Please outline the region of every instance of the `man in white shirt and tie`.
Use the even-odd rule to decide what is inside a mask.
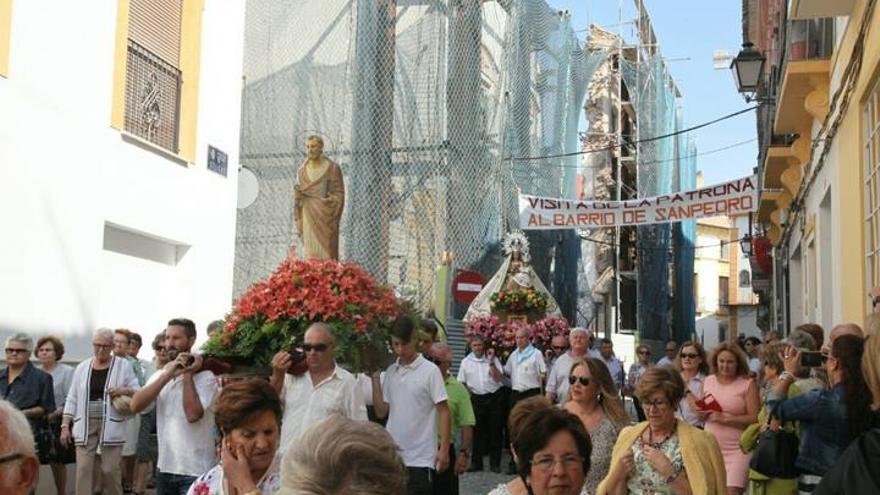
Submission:
[[[305,353],[308,369],[304,374],[297,376],[287,373],[293,363],[289,352],[285,350],[275,355],[272,362],[273,371],[270,382],[279,394],[285,405],[278,454],[283,457],[287,453],[289,445],[295,442],[309,427],[334,414],[338,414],[350,419],[367,421],[367,416],[364,398],[357,380],[351,373],[337,365],[334,359],[336,340],[329,326],[319,322],[311,325],[305,333],[301,347]]]
[[[482,337],[476,335],[470,342],[471,353],[464,358],[459,369],[458,380],[466,386],[470,392],[476,420],[473,447],[472,463],[469,471],[481,471],[483,467],[483,456],[488,454],[491,470],[496,473],[500,473],[500,464],[502,443],[503,413],[503,398],[501,389],[504,377],[501,363],[494,354],[494,349],[485,349],[486,343]]]

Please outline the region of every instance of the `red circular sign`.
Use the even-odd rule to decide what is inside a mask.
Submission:
[[[460,271],[453,280],[452,285],[452,293],[455,300],[463,304],[470,304],[476,297],[480,291],[485,286],[486,280],[480,273],[472,271]]]

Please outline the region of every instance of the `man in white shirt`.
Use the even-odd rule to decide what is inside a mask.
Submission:
[[[658,360],[656,364],[657,366],[674,365],[675,360],[678,350],[678,343],[674,339],[670,339],[665,342],[664,353],[665,351],[665,356]]]
[[[366,421],[367,415],[363,396],[355,376],[337,365],[334,359],[335,338],[329,326],[323,323],[314,323],[306,331],[301,348],[305,352],[308,369],[304,374],[297,376],[287,373],[293,363],[289,351],[283,350],[275,355],[272,362],[273,373],[270,382],[279,394],[285,405],[279,447],[277,451],[279,456],[285,455],[291,442],[295,442],[309,427],[334,414],[338,414],[350,419]]]
[[[552,368],[559,356],[563,355],[568,349],[568,339],[562,335],[554,335],[551,340],[551,349],[545,349],[545,357],[548,370]]]
[[[155,407],[157,412],[158,460],[157,495],[185,495],[195,479],[209,470],[216,464],[214,430],[213,400],[217,392],[217,382],[212,371],[202,370],[202,357],[190,353],[196,339],[195,324],[189,319],[177,318],[169,321],[165,333],[165,345],[169,362],[151,376],[144,387],[133,396],[130,407],[135,414]]]
[[[504,413],[504,398],[501,389],[503,385],[503,366],[494,354],[494,349],[485,349],[486,343],[482,337],[476,336],[470,340],[471,353],[462,360],[457,378],[469,390],[476,419],[471,467],[468,471],[481,471],[483,467],[483,456],[488,455],[490,459],[490,469],[499,474],[501,456]]]
[[[407,473],[406,495],[431,495],[434,472],[442,472],[449,468],[450,427],[451,423],[444,380],[438,367],[426,359],[416,351],[418,332],[411,318],[403,316],[395,321],[390,331],[392,347],[399,360],[388,367],[381,382],[379,372],[372,374],[373,405],[378,418],[388,417],[386,428],[400,449]]]
[[[542,353],[533,346],[529,339],[529,332],[527,328],[518,328],[515,333],[516,349],[512,352],[504,366],[505,375],[510,379],[512,389],[510,399],[508,411],[512,411],[517,402],[529,397],[541,394],[542,381],[548,371]],[[516,474],[516,468],[512,458],[506,474]]]
[[[599,359],[606,365],[619,394],[622,391],[625,383],[625,372],[623,364],[614,354],[613,349],[613,342],[607,338],[600,339],[600,354]]]
[[[577,361],[589,357],[588,352],[588,347],[591,336],[590,332],[584,328],[580,327],[576,327],[571,329],[569,337],[570,350],[557,358],[551,370],[547,380],[546,389],[546,395],[548,399],[555,403],[561,403],[565,398],[569,389],[568,377],[570,373],[572,365]]]

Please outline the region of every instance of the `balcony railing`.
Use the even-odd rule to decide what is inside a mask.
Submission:
[[[181,71],[129,38],[127,58],[124,129],[128,132],[174,153],[178,152],[179,107],[180,101]]]

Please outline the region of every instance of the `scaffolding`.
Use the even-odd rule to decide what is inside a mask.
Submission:
[[[491,273],[500,265],[497,245],[504,232],[517,228],[516,188],[530,194],[573,197],[577,157],[518,160],[522,158],[569,153],[578,150],[577,122],[596,57],[580,47],[567,13],[552,9],[542,0],[325,0],[321,2],[252,0],[247,5],[240,164],[256,174],[260,189],[256,203],[238,212],[235,263],[235,295],[266,275],[299,244],[292,219],[292,193],[298,166],[304,161],[303,142],[311,133],[324,137],[326,155],[342,166],[347,192],[341,228],[340,257],[363,264],[375,277],[424,309],[432,306],[435,267],[443,253],[451,252],[455,266]],[[579,242],[573,232],[528,234],[534,251],[543,253],[533,266],[571,320],[577,312],[577,293],[589,292],[589,287],[578,287],[576,264],[581,256]]]

